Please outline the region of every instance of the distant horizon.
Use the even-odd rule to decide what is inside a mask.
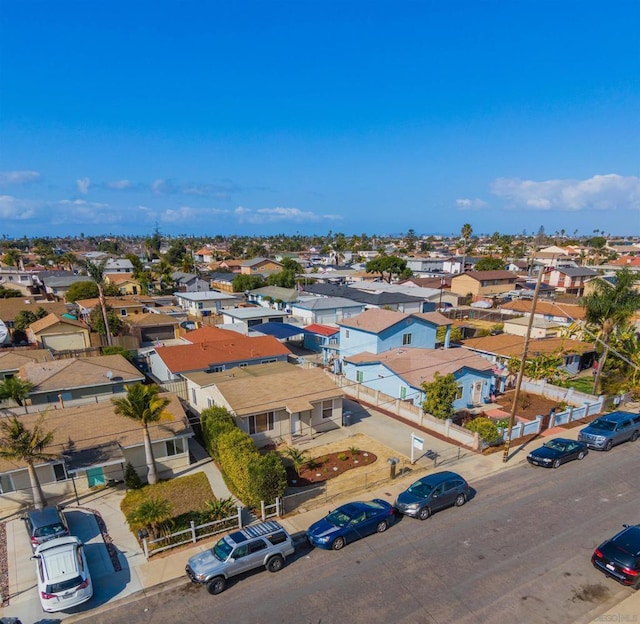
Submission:
[[[146,235],[158,225],[164,235],[253,236],[375,232],[438,231],[454,237],[467,222],[478,232],[518,235],[544,228],[548,235],[561,230],[587,237],[597,229],[617,237],[640,236],[640,56],[636,47],[640,2],[624,0],[568,2],[549,0],[456,0],[327,0],[319,2],[245,0],[241,3],[150,0],[79,3],[75,0],[6,2],[0,15],[1,102],[0,112],[0,237]]]

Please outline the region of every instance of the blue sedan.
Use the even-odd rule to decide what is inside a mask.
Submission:
[[[311,525],[307,531],[307,539],[314,546],[327,549],[339,550],[344,547],[347,542],[351,542],[371,534],[384,532],[393,523],[395,510],[391,504],[381,498],[366,502],[353,502],[343,505],[330,513],[324,518]]]
[[[552,468],[558,468],[561,464],[575,459],[582,460],[588,453],[588,449],[585,443],[573,440],[561,438],[556,438],[545,443],[540,447],[530,453],[527,457],[528,462],[534,465]]]

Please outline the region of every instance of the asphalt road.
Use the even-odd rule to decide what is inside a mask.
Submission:
[[[472,475],[465,475],[477,492],[465,506],[442,511],[425,522],[403,518],[386,532],[351,544],[339,552],[312,550],[303,545],[282,571],[276,574],[260,571],[232,582],[223,594],[211,597],[204,588],[185,583],[102,613],[92,613],[85,621],[94,624],[155,624],[266,623],[319,624],[369,623],[544,624],[590,622],[596,614],[614,605],[634,591],[600,575],[589,563],[594,547],[621,528],[622,523],[640,523],[640,481],[637,477],[640,454],[640,443],[618,446],[608,453],[591,452],[582,462],[575,461],[556,470],[522,465],[474,483]]]

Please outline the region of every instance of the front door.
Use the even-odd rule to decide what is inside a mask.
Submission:
[[[99,468],[92,468],[87,470],[86,473],[89,487],[93,487],[105,485],[106,482],[103,468],[101,467]]]
[[[292,435],[297,436],[301,435],[302,427],[301,429],[300,413],[291,413],[291,431]]]
[[[483,382],[481,381],[475,381],[472,387],[472,392],[471,401],[475,406],[481,402],[481,397]]]

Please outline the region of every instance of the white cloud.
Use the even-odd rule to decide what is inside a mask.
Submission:
[[[79,179],[76,181],[77,187],[79,192],[83,194],[87,194],[89,189],[90,183],[90,178],[86,177],[85,178]]]
[[[162,195],[173,193],[174,191],[173,185],[168,181],[164,179],[156,179],[151,185],[150,187],[153,192],[157,194]]]
[[[474,199],[463,198],[465,199],[457,199],[456,204],[460,210],[478,210],[488,206],[488,203],[478,198]]]
[[[254,210],[239,206],[234,212],[240,223],[260,224],[278,222],[291,222],[296,223],[311,222],[315,222],[323,220],[337,220],[343,217],[329,214],[325,215],[319,215],[312,212],[304,212],[296,208],[286,208],[282,207],[270,208],[266,208]]]
[[[124,222],[128,217],[128,213],[115,211],[109,204],[96,202],[91,202],[81,199],[74,200],[61,200],[55,203],[50,206],[52,213],[49,217],[54,225],[73,223],[71,224],[111,224]]]
[[[594,175],[586,180],[559,179],[536,182],[537,181],[502,178],[496,179],[491,188],[492,193],[507,200],[510,208],[548,211],[552,210],[569,211],[579,211],[587,209],[603,210],[626,209],[640,209],[640,178],[635,176],[621,176],[617,174]]]
[[[4,219],[21,220],[25,220],[30,218],[34,215],[35,210],[38,206],[38,203],[30,200],[19,199],[8,195],[2,195],[0,198],[0,217]]]
[[[133,185],[132,182],[126,179],[120,180],[112,181],[105,183],[105,187],[115,190],[126,190],[132,188]]]
[[[168,209],[160,213],[159,217],[162,222],[172,223],[181,222],[191,226],[197,230],[197,224],[206,222],[207,219],[217,215],[223,214],[229,212],[226,210],[211,208],[196,208],[189,206],[182,206],[177,209]]]
[[[40,177],[40,173],[36,171],[10,171],[0,172],[0,186],[21,185],[37,181]]]

